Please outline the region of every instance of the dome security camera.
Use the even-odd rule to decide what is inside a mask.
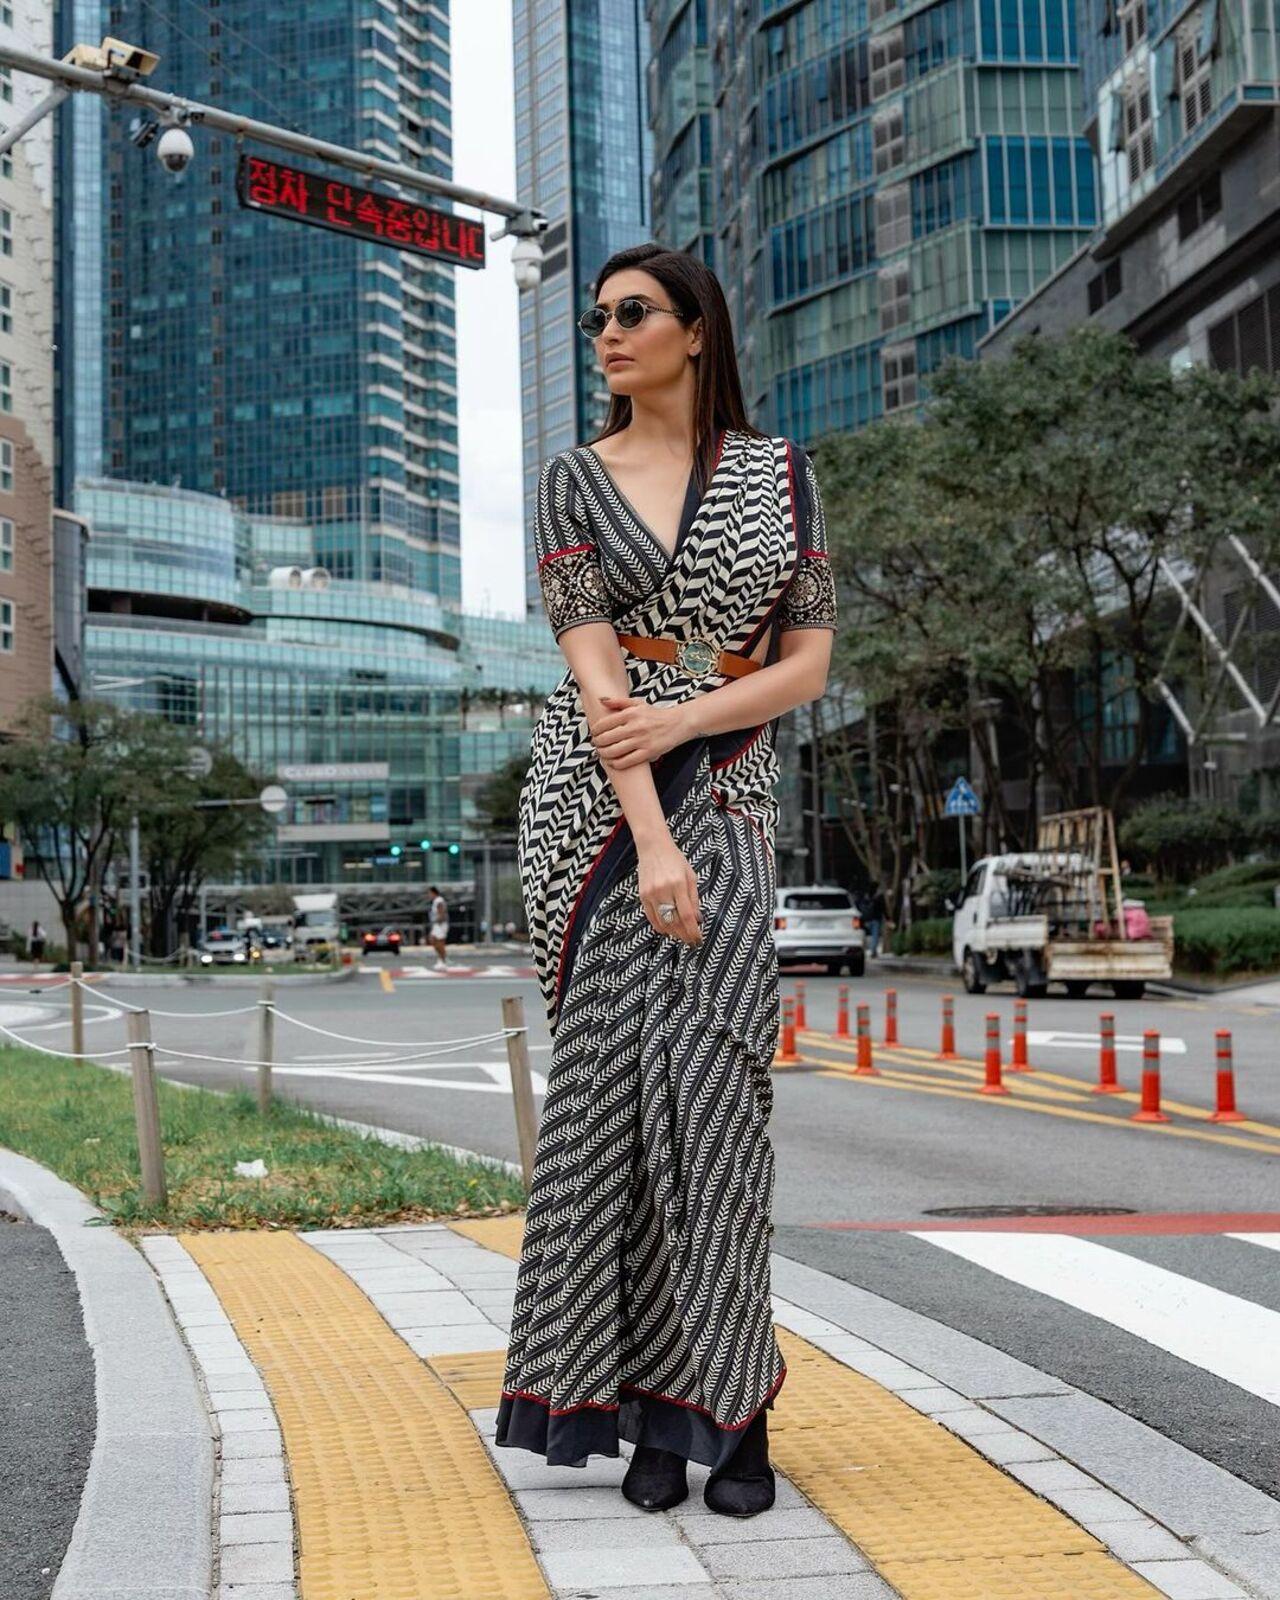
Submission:
[[[522,237],[517,240],[511,251],[511,264],[518,289],[524,291],[538,287],[542,278],[543,251],[539,242],[534,238]]]
[[[156,148],[156,154],[162,165],[170,172],[176,174],[185,171],[194,156],[194,147],[192,139],[185,129],[180,126],[171,126],[162,133]]]

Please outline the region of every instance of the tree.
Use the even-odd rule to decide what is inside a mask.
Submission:
[[[157,767],[151,720],[105,702],[86,700],[65,704],[51,697],[28,705],[19,719],[13,740],[0,747],[0,813],[15,822],[23,837],[28,857],[57,900],[63,923],[69,960],[77,958],[77,914],[83,900],[88,899],[88,951],[91,962],[97,958],[99,902],[104,875],[131,814],[165,776]]]
[[[518,823],[518,798],[531,762],[529,755],[518,755],[508,759],[475,794],[475,804],[484,819],[487,830],[493,833],[515,833]]]

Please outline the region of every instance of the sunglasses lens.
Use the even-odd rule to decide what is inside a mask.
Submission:
[[[634,299],[623,299],[616,308],[615,314],[620,326],[625,329],[631,329],[639,325],[646,315],[646,307],[641,301]]]
[[[607,323],[607,315],[601,308],[591,308],[584,312],[577,321],[580,329],[587,337],[592,338],[598,337],[603,331]]]

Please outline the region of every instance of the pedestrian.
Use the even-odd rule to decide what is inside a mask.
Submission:
[[[33,920],[28,942],[29,946],[29,957],[34,962],[41,962],[44,958],[47,935],[43,925],[37,920]]]
[[[430,910],[431,922],[428,937],[428,941],[437,956],[437,970],[447,967],[446,944],[449,924],[447,903],[437,886],[429,886],[428,893],[432,896]]]
[[[127,933],[123,924],[118,924],[111,933],[109,944],[111,957],[123,967],[126,959],[128,939]]]
[[[877,883],[872,886],[866,901],[865,919],[869,956],[873,958],[878,957],[886,910],[886,901],[882,887]]]
[[[779,1020],[778,971],[774,942],[775,718],[812,697],[828,671],[836,612],[817,478],[798,444],[758,432],[746,419],[724,291],[700,258],[647,243],[614,254],[595,278],[597,303],[580,318],[612,397],[598,445],[562,450],[541,465],[533,537],[546,616],[569,664],[532,733],[531,762],[519,796],[517,851],[532,952],[553,1038],[494,1440],[571,1466],[636,1445],[620,1492],[646,1511],[685,1500],[689,1459],[710,1467],[703,1498],[714,1512],[750,1517],[774,1503],[766,1415],[787,1374],[770,1317],[769,1233],[775,1164],[767,1130]]]

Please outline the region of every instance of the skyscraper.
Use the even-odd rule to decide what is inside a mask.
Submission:
[[[930,372],[949,354],[972,355],[978,338],[1077,249],[1097,219],[1094,162],[1072,111],[1078,97],[1075,0],[944,0],[927,5],[885,0],[817,0],[749,8],[723,0],[668,0],[650,9],[655,117],[655,233],[670,243],[704,249],[709,226],[735,326],[749,407],[760,427],[808,441],[917,404]]]
[[[451,600],[460,598],[454,290],[452,266],[242,209],[236,201],[237,141],[201,132],[191,167],[176,176],[128,141],[146,122],[133,107],[108,108],[101,133],[81,127],[94,119],[76,106],[76,134],[98,143],[100,213],[86,203],[85,184],[67,194],[64,267],[73,293],[74,416],[67,419],[68,477],[102,474],[223,494],[247,512],[306,518],[317,526],[318,556],[336,576],[399,582]],[[451,165],[448,13],[429,0],[314,0],[303,6],[232,0],[181,6],[118,0],[98,12],[82,1],[68,8],[73,26],[95,41],[103,30],[146,46],[162,58],[152,83],[448,178]],[[95,299],[102,340],[100,382],[89,347]],[[101,251],[98,283],[76,279],[97,243]],[[99,399],[101,421],[81,419]]]
[[[590,349],[573,324],[594,293],[594,274],[613,251],[649,238],[647,187],[651,151],[644,72],[649,47],[641,0],[514,0],[514,39],[518,194],[532,197],[549,219],[541,288],[522,297],[520,328],[526,523],[526,589],[530,607],[537,608],[539,594],[532,543],[533,502],[539,466],[547,455],[582,442],[601,427],[609,398]]]

